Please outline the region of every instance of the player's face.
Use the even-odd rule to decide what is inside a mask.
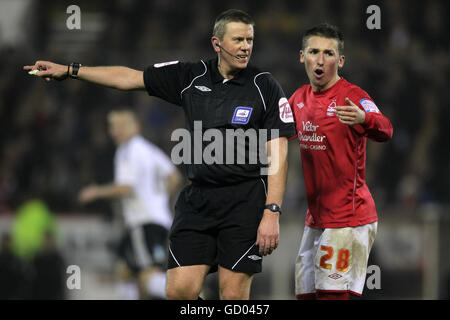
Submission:
[[[338,72],[338,68],[342,67],[344,63],[344,56],[339,55],[338,46],[338,42],[336,39],[320,37],[321,36],[310,36],[307,41],[307,45],[305,49],[300,51],[300,62],[305,64],[305,68],[313,91],[322,91],[327,89],[334,85],[339,79]]]
[[[216,47],[215,49],[219,54],[220,71],[226,74],[232,74],[237,72],[242,69],[246,68],[252,54],[254,31],[253,26],[240,22],[229,22],[225,28],[225,33],[222,40],[221,40],[213,36],[213,41],[218,41],[220,45],[224,50]],[[228,53],[224,51],[228,51]]]
[[[126,113],[113,113],[108,116],[109,128],[109,132],[112,138],[117,145],[124,143],[136,134],[138,130],[138,126],[136,122],[132,116]]]

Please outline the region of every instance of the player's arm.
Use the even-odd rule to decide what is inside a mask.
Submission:
[[[182,180],[182,177],[177,168],[167,177],[167,191],[169,195],[171,195],[178,191],[179,187],[180,188]]]
[[[267,152],[270,160],[269,164],[268,185],[266,204],[271,204],[275,203],[281,207],[286,184],[288,164],[287,160],[288,146],[288,141],[286,137],[282,137],[268,141],[267,144]],[[258,244],[260,253],[264,255],[271,254],[277,247],[279,243],[279,212],[273,212],[269,209],[265,209],[258,230],[256,243]]]
[[[145,88],[143,76],[143,71],[141,71],[121,66],[89,67],[85,66],[81,66],[78,71],[78,79],[111,88],[122,90],[144,90]],[[35,72],[33,74],[42,78],[46,81],[49,82],[53,80],[63,80],[73,73],[72,66],[62,65],[47,61],[37,61],[33,66],[24,66],[23,69],[29,71]]]
[[[99,199],[103,199],[120,198],[128,196],[132,194],[133,190],[132,186],[125,185],[109,184],[107,185],[91,185],[84,188],[79,192],[78,200],[82,203],[87,203]]]
[[[365,111],[348,98],[346,98],[347,106],[336,106],[336,114],[340,122],[347,125],[353,125],[351,126],[359,125],[363,128],[364,134],[371,139],[380,142],[386,141],[392,138],[393,132],[392,124],[388,118],[381,114],[375,106],[373,112],[367,112]]]

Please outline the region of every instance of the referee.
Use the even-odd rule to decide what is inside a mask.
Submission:
[[[183,157],[191,183],[181,192],[175,207],[175,215],[169,237],[169,255],[166,290],[168,299],[197,299],[207,273],[219,270],[220,299],[249,299],[253,274],[261,272],[262,256],[270,254],[277,248],[279,240],[279,217],[286,183],[287,165],[287,138],[295,135],[292,113],[282,88],[270,73],[261,71],[249,64],[253,46],[254,30],[254,20],[244,11],[231,9],[220,14],[215,21],[211,43],[217,55],[216,59],[194,63],[185,63],[177,61],[156,64],[140,71],[124,67],[86,67],[74,62],[67,66],[45,61],[37,61],[34,66],[24,66],[25,70],[38,70],[36,75],[48,81],[70,77],[122,90],[146,90],[149,95],[158,97],[181,107],[185,113],[185,126],[191,137],[189,146],[183,150]],[[255,152],[259,156],[262,150],[267,150],[267,159],[254,159]]]

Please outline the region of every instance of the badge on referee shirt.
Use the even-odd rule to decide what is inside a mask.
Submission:
[[[246,124],[248,123],[252,112],[252,108],[250,107],[239,106],[235,108],[234,114],[231,123],[236,124]]]

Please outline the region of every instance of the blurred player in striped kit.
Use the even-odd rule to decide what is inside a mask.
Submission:
[[[140,135],[140,125],[135,113],[128,109],[112,110],[108,115],[110,134],[118,147],[116,151],[114,162],[114,182],[108,185],[92,185],[80,190],[79,199],[83,204],[98,199],[120,199],[122,206],[123,214],[126,230],[119,246],[119,256],[121,260],[118,269],[118,275],[121,282],[118,286],[119,295],[125,299],[165,299],[165,292],[168,231],[172,223],[172,217],[169,207],[169,197],[177,190],[181,180],[181,176],[169,157],[162,151]]]

